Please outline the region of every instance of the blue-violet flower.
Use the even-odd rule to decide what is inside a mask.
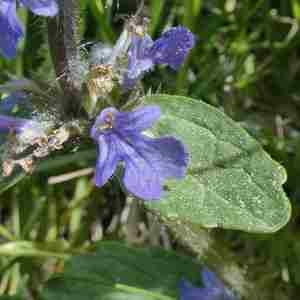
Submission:
[[[160,38],[154,41],[151,38],[147,33],[142,37],[133,33],[131,44],[128,53],[128,64],[127,71],[124,78],[123,86],[127,89],[131,88],[135,85],[136,81],[142,78],[145,73],[153,68],[157,64],[165,64],[171,67],[172,69],[177,70],[184,61],[185,58],[189,52],[195,45],[195,38],[194,34],[183,26],[178,26],[170,29],[162,34]]]
[[[0,3],[0,50],[6,58],[13,58],[16,54],[16,50],[18,41],[24,34],[22,26],[18,18],[16,10],[16,0],[1,0]],[[28,8],[34,13],[38,15],[47,16],[55,16],[58,11],[58,6],[55,0],[19,0],[20,4]]]
[[[224,285],[216,276],[213,272],[206,268],[202,270],[201,276],[204,287],[198,288],[199,287],[194,287],[191,283],[184,279],[180,282],[179,286],[180,292],[180,300],[238,300]]]
[[[134,195],[145,200],[156,200],[160,198],[162,193],[164,180],[171,177],[176,178],[181,178],[184,176],[188,162],[188,155],[182,143],[173,137],[151,138],[140,133],[150,127],[157,121],[160,116],[160,108],[157,106],[145,106],[130,112],[121,112],[112,107],[104,109],[97,118],[94,125],[91,130],[91,137],[95,140],[98,145],[98,155],[94,179],[96,185],[100,187],[106,183],[115,171],[119,162],[123,162],[125,168],[123,182],[127,190]]]

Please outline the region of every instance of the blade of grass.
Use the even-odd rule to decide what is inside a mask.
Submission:
[[[100,26],[99,27],[99,31],[103,40],[107,42],[111,42],[115,41],[115,35],[110,26],[105,7],[104,6],[102,0],[90,0],[89,3],[90,8],[93,15],[95,19],[99,22]]]
[[[151,22],[149,30],[151,36],[153,36],[157,29],[164,6],[164,3],[166,2],[159,0],[154,0],[150,2],[151,20]]]

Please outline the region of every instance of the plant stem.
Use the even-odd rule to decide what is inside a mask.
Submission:
[[[79,27],[79,15],[80,9],[78,0],[60,0],[59,2],[60,12],[58,17],[56,18],[49,19],[48,24],[48,37],[51,54],[57,77],[58,77],[62,89],[64,93],[64,106],[66,113],[78,113],[80,109],[80,94],[82,82],[82,72],[78,72],[83,65],[80,60],[78,31]]]

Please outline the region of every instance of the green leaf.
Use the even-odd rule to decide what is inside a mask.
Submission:
[[[247,132],[222,112],[201,101],[179,96],[157,95],[146,97],[145,101],[149,104],[159,104],[163,114],[159,123],[154,129],[155,134],[162,135],[174,135],[184,142],[190,152],[190,161],[188,175],[181,181],[170,181],[167,186],[168,191],[162,201],[146,204],[152,209],[160,213],[162,217],[170,218],[198,224],[207,227],[219,227],[242,230],[251,232],[268,233],[277,231],[288,222],[291,212],[290,203],[281,186],[286,180],[286,173],[283,167],[273,160]]]
[[[91,12],[99,24],[99,26],[101,29],[100,33],[101,33],[103,39],[107,42],[111,42],[115,40],[115,35],[113,31],[109,22],[109,13],[107,12],[107,8],[105,4],[102,0],[93,0],[88,2]]]
[[[151,22],[149,31],[151,34],[152,35],[154,34],[157,28],[157,26],[159,22],[163,11],[164,5],[165,4],[164,1],[157,0],[153,0],[150,5],[151,15]]]
[[[43,292],[42,299],[47,300],[52,300],[56,299],[65,300],[69,299],[76,300],[94,300],[98,299],[107,300],[123,300],[127,299],[154,300],[166,300],[177,299],[178,295],[178,284],[181,278],[186,278],[189,280],[199,280],[200,274],[200,266],[195,263],[191,258],[180,256],[172,252],[168,252],[162,249],[135,248],[127,246],[118,242],[105,241],[107,242],[100,242],[95,255],[73,257],[66,267],[64,273],[53,279],[48,282]]]

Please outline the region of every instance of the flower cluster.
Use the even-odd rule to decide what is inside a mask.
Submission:
[[[96,119],[91,129],[90,134],[98,146],[98,156],[94,175],[95,184],[99,187],[103,186],[110,178],[119,166],[124,166],[123,183],[128,192],[139,198],[146,200],[160,200],[166,179],[171,178],[179,179],[183,177],[186,171],[188,163],[188,154],[183,144],[175,138],[170,136],[158,138],[151,138],[143,132],[149,128],[160,118],[160,108],[156,106],[136,107],[133,111],[120,111],[114,107],[109,107],[102,110]],[[86,77],[86,85],[90,94],[93,110],[97,109],[97,102],[98,98],[104,99],[112,94],[116,81],[123,92],[133,88],[142,77],[157,64],[166,65],[176,70],[181,66],[189,52],[195,46],[195,37],[189,30],[181,26],[171,28],[162,34],[157,40],[153,41],[147,33],[144,24],[136,24],[136,18],[133,18],[130,26],[126,26],[118,41],[114,47],[101,47],[101,52],[94,51],[96,55],[89,59],[89,72]],[[33,154],[29,158],[44,157],[52,151],[58,149],[69,138],[60,132],[54,137],[45,134],[39,123],[35,121],[0,115],[0,131],[13,132],[19,141],[23,141],[23,136],[29,137],[24,144],[34,146]],[[17,42],[24,33],[16,15],[16,0],[2,0],[0,4],[0,49],[6,57],[13,57],[16,53]],[[19,2],[37,15],[52,16],[57,15],[58,8],[55,0],[19,0]],[[22,102],[26,96],[21,88],[0,103],[2,110],[8,112],[15,104],[16,98]],[[59,144],[52,142],[59,135]]]
[[[24,34],[22,26],[18,18],[16,10],[17,5],[16,0],[1,0],[0,3],[0,50],[3,55],[7,58],[13,58],[16,54],[16,50],[18,41]],[[30,10],[35,14],[43,16],[54,16],[58,13],[58,8],[56,0],[19,0],[20,4],[26,7]]]
[[[195,46],[195,37],[189,30],[181,26],[177,27],[174,27],[163,33],[159,39],[153,41],[149,35],[145,34],[142,36],[135,34],[133,34],[130,48],[128,54],[128,68],[124,78],[123,84],[126,89],[131,88],[136,84],[137,80],[141,79],[145,73],[153,68],[157,64],[164,64],[169,66],[176,71],[182,64],[187,54]]]
[[[166,65],[176,70],[182,65],[186,57],[195,44],[195,36],[186,28],[182,26],[173,27],[163,33],[160,38],[154,41],[146,32],[146,24],[139,25],[134,17],[133,20],[129,21],[130,26],[126,26],[123,32],[120,36],[114,47],[99,43],[93,46],[90,52],[90,71],[87,77],[87,86],[93,103],[96,103],[98,98],[105,100],[118,82],[121,90],[126,92],[134,88],[139,80],[141,80],[146,73],[153,69],[155,65]]]
[[[98,155],[94,180],[96,185],[100,187],[104,185],[114,173],[118,165],[122,164],[124,168],[123,183],[128,192],[139,198],[146,200],[157,200],[161,198],[164,183],[167,178],[183,178],[188,162],[188,154],[182,143],[173,137],[151,138],[141,133],[153,125],[160,116],[160,109],[156,106],[144,106],[130,112],[121,112],[113,107],[105,108],[97,118],[91,130],[91,136],[98,145]],[[108,86],[109,78],[113,78],[115,66],[118,56],[127,57],[128,64],[125,71],[121,75],[120,83],[123,90],[132,89],[143,76],[157,64],[167,65],[176,70],[181,66],[189,52],[195,46],[195,36],[187,29],[179,25],[168,30],[158,39],[153,41],[149,35],[142,30],[125,30],[113,48],[104,48],[105,52],[98,54],[100,65],[93,66],[91,74],[103,74],[99,77],[93,76],[91,81],[87,84],[94,102],[97,96],[96,90],[106,96],[113,88],[113,84]],[[109,74],[106,70],[110,70]]]
[[[191,283],[184,279],[180,283],[179,287],[180,291],[180,300],[237,300],[237,298],[233,295],[231,291],[227,289],[224,285],[216,276],[213,272],[206,268],[204,268],[201,273],[201,277],[204,287],[198,288],[200,287],[194,287]]]

